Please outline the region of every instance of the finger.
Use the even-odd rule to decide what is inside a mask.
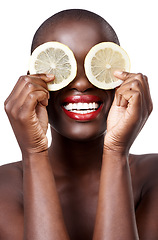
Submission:
[[[144,80],[146,84],[147,88],[146,89],[146,101],[148,106],[148,110],[149,114],[152,112],[153,108],[153,104],[150,91],[148,80],[147,76],[144,75]]]
[[[19,110],[19,118],[25,119],[30,117],[28,116],[32,116],[32,113],[35,112],[36,107],[39,103],[45,107],[48,105],[48,101],[47,94],[45,92],[41,91],[37,91],[35,92],[31,92],[27,97],[24,103]]]
[[[14,101],[14,99],[18,98],[18,96],[26,84],[30,82],[30,83],[32,82],[36,84],[41,85],[43,88],[48,89],[47,86],[47,82],[53,81],[51,80],[54,79],[54,75],[50,74],[52,75],[47,76],[44,74],[36,74],[34,75],[29,75],[21,76],[16,84],[8,98],[6,99],[5,104],[9,101]]]
[[[120,87],[116,88],[116,92],[117,91],[123,92],[127,90],[131,90],[140,91],[144,94],[144,88],[142,82],[138,80],[133,78],[129,78],[128,80],[123,83]]]
[[[149,115],[151,113],[153,106],[151,97],[150,92],[148,81],[148,80],[147,76],[144,75],[140,73],[134,75],[135,83],[132,84],[135,85],[134,87],[133,85],[133,90],[135,86],[137,85],[141,85],[143,89],[143,91],[144,95],[143,93],[145,104],[146,102],[146,107],[148,111]]]
[[[37,91],[42,91],[46,93],[47,95],[47,100],[49,97],[49,91],[45,88],[38,84],[31,82],[30,82],[26,83],[26,84],[20,93],[17,99],[16,107],[21,107],[19,106],[23,105],[24,102],[29,94],[33,93]]]
[[[146,118],[149,115],[147,106],[146,101],[144,94],[143,88],[140,82],[139,81],[137,85],[137,80],[135,84],[132,83],[136,81],[129,82],[127,83],[122,86],[116,90],[116,102],[117,106],[125,107],[125,108],[129,107],[129,103],[131,104],[134,102],[130,100],[132,99],[131,98],[136,95],[136,96],[140,94],[141,98],[141,104],[142,110],[141,108],[142,118]],[[138,106],[140,106],[139,103],[140,102],[137,102]],[[136,105],[135,108],[137,107]],[[130,106],[131,108],[131,105]]]
[[[43,88],[42,86],[34,84],[35,83],[27,83],[23,89],[22,90],[17,99],[14,100],[9,102],[7,108],[7,112],[8,116],[13,117],[15,119],[19,118],[18,117],[18,113],[21,108],[28,97],[30,95],[34,94],[36,92],[42,92],[47,96],[43,103],[42,101],[41,103],[42,105],[47,106],[48,104],[49,95],[49,91]]]
[[[124,75],[124,79],[125,79],[123,83],[122,82],[122,86],[127,83],[132,82],[133,82],[133,88],[138,85],[141,84],[144,90],[146,91],[146,89],[148,86],[146,82],[146,79],[144,78],[145,76],[143,74],[139,73],[129,73],[123,72],[122,75]]]
[[[149,90],[149,86],[147,82],[147,77],[140,73],[133,73],[123,72],[119,72],[120,74],[120,79],[124,81],[121,86],[122,87],[126,84],[131,82],[132,83],[131,88],[132,89],[134,90],[141,85],[142,85],[144,92],[145,93]]]
[[[52,74],[33,74],[29,76],[39,78],[41,79],[47,83],[48,83],[54,80],[55,78],[56,77]]]
[[[148,111],[149,115],[150,114],[153,108],[152,100],[151,98],[149,86],[148,82],[148,78],[144,75],[140,73],[135,74],[137,73],[120,72],[117,71],[116,74],[117,76],[120,75],[120,79],[124,81],[120,87],[121,88],[125,86],[126,84],[131,82],[130,90],[137,90],[139,89],[143,91],[144,100],[146,103],[146,107]]]
[[[129,91],[126,91],[122,94],[123,95],[119,94],[119,106],[126,108],[130,108],[134,110],[132,111],[136,111],[139,112],[139,115],[142,110],[143,112],[142,104],[143,106],[143,100],[141,92],[132,90],[127,90]]]
[[[128,79],[132,74],[132,73],[121,71],[117,71],[119,70],[115,71],[114,71],[113,75],[117,78],[119,78],[119,79],[124,81]]]
[[[115,71],[114,74],[115,77],[119,78],[119,79],[124,81],[125,82],[129,82],[134,80],[138,80],[138,81],[142,82],[143,85],[144,79],[144,75],[141,73],[131,73],[127,72]],[[124,84],[123,82],[122,86]]]
[[[133,91],[131,90],[141,92],[142,95],[145,101],[144,94],[144,90],[141,82],[137,80],[133,80],[133,77],[131,81],[130,80],[125,82],[118,88],[117,88],[116,92],[121,95],[125,94],[123,93],[127,91]]]
[[[117,96],[116,101],[117,106],[127,108],[128,104],[128,100],[125,98],[124,97],[122,94],[118,94],[118,98]]]

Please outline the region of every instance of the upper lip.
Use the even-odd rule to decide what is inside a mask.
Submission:
[[[102,103],[102,102],[101,98],[95,95],[74,95],[66,97],[63,101],[63,105],[67,104],[68,103],[80,103],[78,102],[85,103],[98,102]]]

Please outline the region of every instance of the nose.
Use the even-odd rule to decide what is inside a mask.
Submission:
[[[71,82],[69,86],[71,89],[75,89],[80,92],[84,92],[89,89],[94,88],[94,87],[90,82],[86,76],[85,73],[84,69],[80,70],[82,69],[78,69],[77,75],[75,79]]]

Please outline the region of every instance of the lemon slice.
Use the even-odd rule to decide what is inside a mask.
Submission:
[[[113,74],[115,70],[124,71],[130,72],[130,60],[127,53],[118,45],[112,42],[103,42],[98,44],[91,48],[86,57],[84,62],[85,66],[85,72],[87,77],[92,84],[97,87],[103,89],[113,89],[118,86],[122,83],[122,80],[117,79]]]
[[[77,69],[77,65],[76,60],[72,51],[65,45],[61,43],[52,41],[53,42],[47,42],[37,47],[33,52],[30,58],[29,66],[29,70],[30,74],[39,74],[43,73],[48,74],[54,74],[55,78],[52,82],[48,84],[48,89],[51,91],[55,91],[60,89],[68,85],[76,76]]]

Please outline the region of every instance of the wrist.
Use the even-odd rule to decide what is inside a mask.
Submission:
[[[121,163],[122,165],[126,165],[128,162],[128,158],[129,154],[128,151],[124,151],[121,149],[116,149],[108,148],[105,146],[104,145],[103,156],[103,162],[106,161],[107,163],[108,159],[111,163],[113,162],[117,163]]]
[[[44,160],[48,160],[49,159],[48,154],[48,150],[44,150],[46,151],[38,152],[31,152],[33,153],[28,152],[22,153],[23,166],[28,167],[26,166],[31,166],[33,164],[37,164],[35,163],[39,164],[39,163]]]
[[[118,146],[108,145],[104,143],[103,153],[105,154],[112,155],[110,154],[117,156],[115,155],[122,157],[128,157],[129,153],[129,149],[121,146]]]
[[[131,146],[131,142],[127,139],[125,139],[123,140],[119,134],[112,134],[108,132],[107,131],[104,139],[104,149],[105,151],[109,151],[117,154],[128,156],[129,154],[129,150]]]
[[[103,150],[104,152],[110,154],[108,153],[115,155],[126,156],[126,158],[129,154],[129,147],[123,142],[119,141],[115,138],[110,138],[112,137],[107,136],[107,133],[104,140],[104,148]]]

